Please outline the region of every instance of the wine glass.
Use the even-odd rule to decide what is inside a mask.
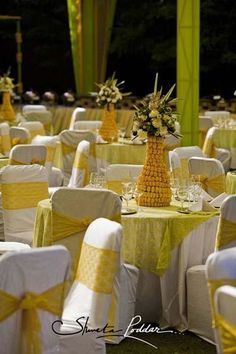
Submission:
[[[129,209],[129,200],[131,200],[133,196],[132,183],[128,182],[123,182],[122,185],[122,196],[126,203],[126,211],[130,210]]]
[[[170,186],[172,194],[173,200],[173,201],[177,199],[177,189],[179,185],[179,179],[175,177],[171,176],[170,179]]]
[[[186,185],[180,185],[177,189],[177,195],[181,203],[181,206],[179,210],[178,211],[182,213],[186,213],[187,211],[185,207],[184,208],[184,203],[188,198],[188,189]]]
[[[124,140],[126,132],[126,128],[124,127],[120,127],[119,129],[119,133],[120,141],[123,145],[124,144]]]

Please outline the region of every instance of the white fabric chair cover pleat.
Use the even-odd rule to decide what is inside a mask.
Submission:
[[[11,142],[12,146],[19,144],[29,144],[30,140],[30,135],[29,130],[23,127],[10,127],[10,132],[9,130]]]

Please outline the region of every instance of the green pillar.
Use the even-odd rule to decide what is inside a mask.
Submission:
[[[182,145],[198,145],[199,131],[198,125],[199,119],[199,53],[200,27],[200,0],[177,0],[177,99],[177,110],[180,115],[181,131],[183,136]]]

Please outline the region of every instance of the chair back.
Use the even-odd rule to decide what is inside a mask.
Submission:
[[[91,167],[89,163],[89,159],[90,143],[84,140],[79,143],[77,148],[73,165],[72,173],[69,182],[68,187],[73,188],[81,188],[89,184],[89,178],[91,170]]]
[[[183,178],[187,178],[189,177],[189,173],[188,164],[189,158],[197,156],[198,157],[202,157],[204,156],[202,150],[197,146],[188,146],[186,147],[178,147],[173,150],[178,156],[180,161],[181,169],[181,177]]]
[[[78,144],[83,140],[87,140],[90,144],[90,152],[89,154],[91,159],[92,169],[93,173],[97,171],[96,152],[96,146],[95,148],[96,138],[95,134],[87,130],[63,130],[59,135],[60,140],[61,144],[63,164],[63,172],[68,184],[71,175],[76,151]]]
[[[33,138],[31,143],[34,145],[42,145],[46,146],[47,152],[46,161],[45,166],[49,172],[50,173],[52,169],[53,164],[56,152],[60,145],[58,136],[45,136],[39,135]]]
[[[220,329],[218,339],[218,353],[223,354],[229,352],[233,353],[235,351],[236,335],[236,287],[234,286],[225,285],[217,289],[215,294],[214,303],[215,308],[218,315],[218,320]]]
[[[75,108],[72,114],[70,125],[69,129],[71,130],[75,129],[74,126],[75,122],[79,121],[80,120],[85,120],[86,118],[86,109],[81,107],[76,107],[78,108]]]
[[[212,324],[215,329],[215,336],[218,352],[221,353],[220,340],[222,332],[222,322],[217,311],[216,310],[214,300],[215,294],[218,288],[225,285],[230,285],[236,287],[236,247],[231,248],[212,253],[208,258],[206,264],[206,274],[208,283],[210,300],[211,304],[212,314]],[[234,339],[234,346],[235,344],[235,337]],[[225,353],[225,351],[222,352]]]
[[[236,211],[235,213],[236,207],[236,195],[232,195],[228,197],[223,201],[220,211],[220,217],[218,225],[216,241],[216,248],[219,250],[226,249],[224,248],[236,247]]]
[[[5,123],[0,123],[0,153],[8,157],[11,147],[10,130],[8,123],[3,122]]]
[[[46,110],[47,111],[41,110],[43,111],[39,110],[40,111],[34,110],[36,111],[32,111],[25,113],[24,112],[24,116],[27,121],[38,121],[42,123],[43,124],[46,135],[51,135],[52,119],[52,114],[50,111]]]
[[[225,176],[224,169],[222,163],[218,160],[213,158],[197,157],[193,157],[189,159],[188,167],[190,175],[194,176],[195,174],[197,180],[201,180],[202,186],[206,191],[209,194],[214,198],[220,194],[225,192]]]
[[[22,112],[23,114],[31,112],[41,112],[41,111],[45,112],[47,110],[46,106],[42,105],[24,105],[22,109]]]
[[[121,164],[112,164],[107,167],[105,172],[108,189],[112,190],[120,195],[122,194],[122,182],[135,182],[135,181],[141,172],[143,165]]]
[[[45,146],[41,145],[33,145],[29,144],[25,145],[23,144],[21,145],[17,145],[12,148],[10,152],[9,159],[9,164],[12,165],[30,165],[34,164],[45,165],[47,152],[47,148]]]
[[[2,187],[2,197],[3,211],[4,229],[5,241],[15,241],[32,244],[33,229],[36,212],[36,208],[39,201],[48,198],[48,176],[45,167],[38,165],[9,165],[1,169],[0,180]]]
[[[68,251],[63,246],[54,246],[45,248],[25,250],[20,252],[9,252],[0,257],[0,292],[1,304],[5,303],[0,309],[0,332],[1,344],[4,354],[28,353],[37,352],[41,354],[55,353],[59,352],[59,336],[55,335],[51,327],[53,322],[60,319],[65,295],[65,286],[69,271],[70,259]],[[39,330],[37,327],[37,319],[39,322]],[[31,347],[33,342],[33,352]]]
[[[30,135],[29,130],[23,127],[10,127],[9,134],[10,132],[11,145],[14,146],[18,144],[29,144],[30,142]]]
[[[40,135],[45,135],[45,131],[44,127],[42,123],[38,121],[34,121],[36,122],[23,122],[19,123],[19,126],[28,129],[31,137],[31,141],[35,136]]]
[[[73,130],[85,130],[94,131],[92,132],[96,133],[96,130],[100,128],[102,124],[102,121],[97,120],[95,121],[88,120],[86,121],[79,121],[81,120],[74,122],[74,126]]]
[[[94,220],[100,217],[103,217],[111,220],[120,221],[121,209],[121,201],[118,195],[112,192],[107,190],[76,188],[62,188],[53,193],[51,198],[52,208],[52,216],[51,220],[52,224],[52,235],[50,239],[51,244],[63,244],[70,251],[72,259],[72,276],[73,278],[79,261],[81,247],[85,232],[90,223]]]
[[[90,224],[85,234],[82,245],[80,258],[76,273],[75,280],[66,299],[63,314],[63,322],[75,321],[79,316],[84,316],[89,318],[89,328],[103,328],[108,322],[108,314],[111,304],[111,296],[114,285],[115,277],[119,270],[120,264],[120,256],[122,236],[122,227],[119,223],[103,218],[98,218]]]

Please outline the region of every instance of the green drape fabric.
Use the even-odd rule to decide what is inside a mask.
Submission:
[[[116,7],[116,0],[67,0],[70,32],[73,63],[76,88],[78,94],[85,94],[96,89],[95,82],[99,83],[105,81],[107,58],[112,26]]]
[[[198,136],[199,94],[199,51],[200,29],[200,0],[177,0],[177,98],[178,96],[177,107],[178,113],[180,114],[181,130],[183,137],[182,141],[183,145],[198,145],[199,136]]]

